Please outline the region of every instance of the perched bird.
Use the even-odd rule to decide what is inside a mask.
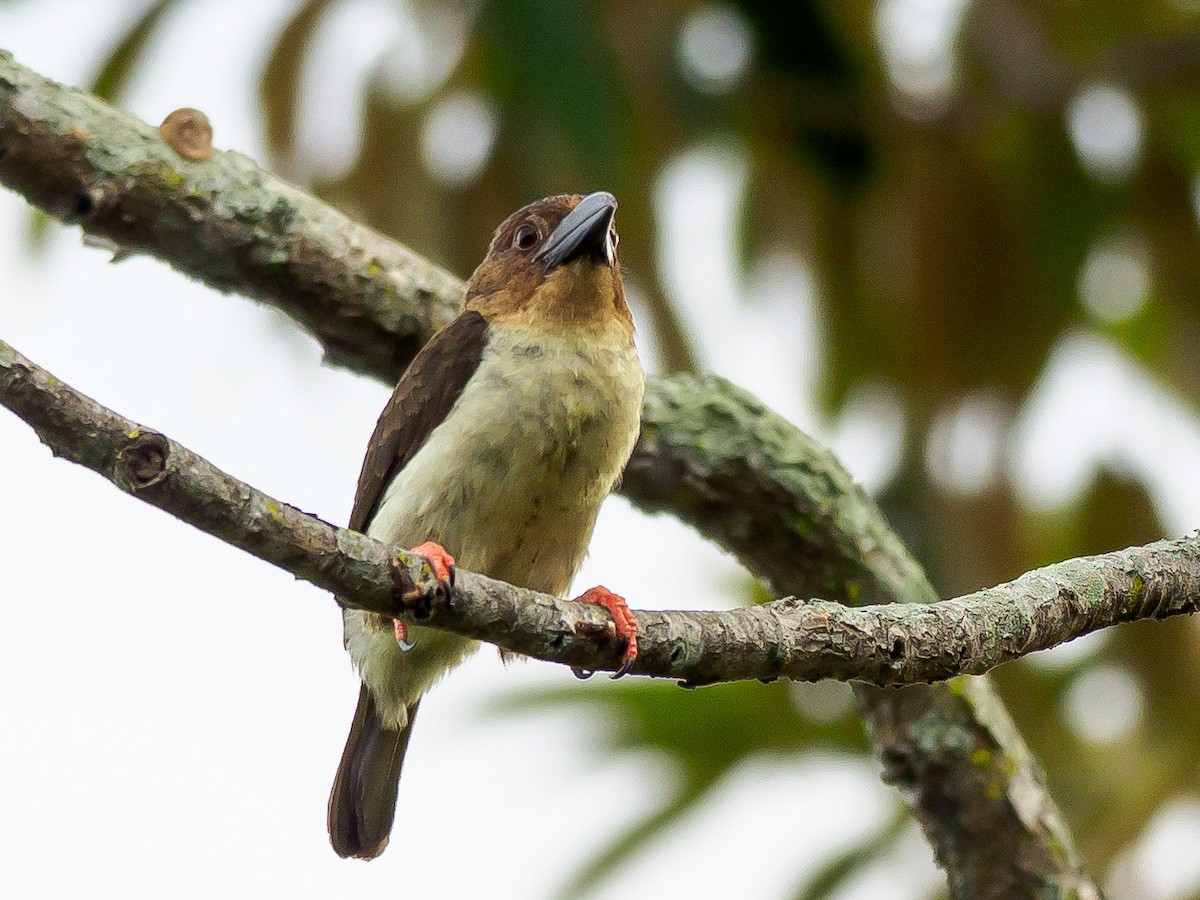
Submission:
[[[644,380],[616,256],[615,197],[604,191],[585,196],[555,195],[523,207],[499,226],[486,256],[469,281],[464,311],[421,350],[403,375],[378,422],[364,460],[349,526],[383,541],[410,547],[426,557],[441,581],[450,582],[455,561],[470,570],[534,590],[564,596],[585,555],[599,508],[619,477],[638,435]],[[473,640],[344,608],[345,643],[362,680],[357,709],[330,798],[328,826],[333,847],[343,857],[374,858],[386,848],[393,821],[401,767],[422,694],[478,646]],[[593,588],[578,599],[603,605],[612,613],[627,665],[637,653],[635,622],[623,599],[603,588]]]

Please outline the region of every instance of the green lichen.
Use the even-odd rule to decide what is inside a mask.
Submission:
[[[274,521],[278,522],[282,521],[283,517],[282,509],[276,501],[272,500],[267,500],[266,507],[268,513]]]
[[[1144,580],[1140,574],[1135,573],[1132,578],[1130,590],[1130,597],[1135,603],[1140,602],[1144,589]]]
[[[1058,858],[1066,858],[1066,850],[1056,834],[1052,832],[1047,835],[1048,846],[1051,852]]]
[[[982,768],[986,768],[991,766],[993,758],[991,751],[985,748],[978,748],[973,753],[971,757],[972,763],[977,767]]]
[[[801,537],[807,537],[817,532],[817,525],[806,515],[799,515],[793,521],[793,527],[796,533]]]

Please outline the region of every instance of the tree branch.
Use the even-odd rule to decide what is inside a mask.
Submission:
[[[147,252],[221,290],[235,290],[287,311],[323,344],[329,360],[393,383],[414,351],[458,306],[463,284],[404,249],[226,150],[198,163],[180,158],[146,125],[75,89],[45,79],[0,52],[0,180],[46,211],[130,252]],[[748,395],[719,379],[653,379],[647,393],[642,437],[626,472],[622,492],[644,508],[671,512],[717,541],[781,593],[860,602],[937,600],[925,574],[835,458]],[[991,885],[1016,883],[1023,895],[1054,896],[1095,890],[1081,873],[1072,842],[1042,784],[1042,775],[1025,747],[983,681],[958,689],[923,686],[884,692],[862,687],[857,693],[877,753],[903,789],[960,896],[995,897]],[[975,745],[987,747],[995,766],[978,766]]]
[[[164,141],[158,130],[82,91],[66,88],[14,63],[10,53],[0,52],[0,180],[57,219],[82,226],[89,234],[115,245],[123,254],[146,253],[223,292],[236,292],[282,309],[321,342],[329,362],[366,372],[392,383],[424,342],[457,313],[462,298],[462,282],[418,255],[268,173],[242,154],[226,150],[215,154],[216,163],[184,159]]]
[[[1200,539],[1195,536],[1066,562],[1031,572],[1008,584],[933,604],[890,604],[852,608],[832,601],[788,599],[726,611],[638,611],[640,651],[631,672],[680,680],[690,686],[749,679],[856,680],[883,686],[914,684],[972,674],[1119,622],[1191,614],[1200,602]],[[612,670],[621,662],[608,615],[592,605],[567,601],[460,570],[451,594],[439,593],[435,576],[421,558],[300,511],[234,478],[183,446],[94,402],[0,341],[0,403],[24,419],[55,454],[99,472],[123,490],[358,607],[458,633],[540,659],[593,670]]]

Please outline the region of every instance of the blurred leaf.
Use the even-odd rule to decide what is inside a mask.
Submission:
[[[896,812],[884,827],[857,845],[833,857],[794,893],[794,900],[827,900],[843,888],[868,865],[893,847],[912,820],[904,809],[898,806]]]
[[[1195,85],[1187,85],[1182,87],[1173,86],[1171,94],[1166,97],[1155,96],[1148,98],[1147,111],[1151,125],[1159,130],[1165,151],[1171,153],[1178,165],[1192,171],[1200,169],[1200,100],[1194,95]]]
[[[570,877],[568,881],[555,891],[556,896],[569,897],[585,897],[618,871],[645,841],[651,841],[658,835],[668,831],[685,816],[703,798],[713,782],[690,782],[682,788],[662,807],[628,828],[618,839],[603,850]]]
[[[576,171],[574,181],[592,180],[611,184],[629,164],[631,152],[631,112],[625,105],[626,90],[614,78],[616,67],[598,15],[600,5],[579,0],[492,0],[483,4],[476,31],[483,51],[484,76],[495,97],[504,105],[506,123],[519,130],[528,152],[524,169],[531,197],[538,193],[537,171],[550,159],[563,169]]]
[[[177,0],[154,0],[135,21],[133,27],[128,31],[104,62],[90,89],[93,93],[110,102],[116,102],[126,90],[129,79],[146,45],[166,14],[177,5]]]
[[[583,684],[533,691],[498,701],[498,711],[583,707],[615,725],[607,746],[597,752],[605,756],[625,750],[664,750],[680,761],[688,777],[712,779],[724,773],[756,751],[806,749],[818,746],[861,749],[866,747],[860,724],[849,718],[827,725],[812,724],[799,714],[792,702],[790,686],[782,681],[766,685],[755,682],[744,682],[687,690],[659,681],[633,681],[597,686]]]
[[[815,0],[740,0],[736,4],[750,18],[758,44],[758,57],[771,89],[762,100],[777,108],[769,119],[767,109],[757,108],[759,127],[782,115],[790,125],[792,145],[815,163],[821,172],[842,187],[861,187],[871,175],[873,153],[867,133],[864,103],[865,79],[863,69],[838,27],[828,5]]]
[[[792,701],[790,686],[782,681],[767,685],[743,682],[686,691],[674,685],[656,681],[627,681],[601,685],[582,684],[537,690],[501,698],[489,706],[488,715],[506,715],[516,711],[582,708],[611,726],[594,749],[598,757],[610,760],[627,753],[663,752],[680,765],[680,781],[674,794],[664,799],[663,806],[629,828],[573,877],[564,894],[577,895],[592,889],[624,863],[640,844],[671,828],[706,798],[711,788],[756,754],[783,751],[799,753],[830,746],[862,752],[866,745],[860,724],[850,716],[823,726],[808,721],[798,713]]]
[[[50,236],[59,225],[58,221],[38,208],[30,206],[24,218],[23,239],[23,244],[28,250],[31,256],[41,255],[45,250]]]
[[[299,77],[308,45],[318,24],[334,0],[306,0],[279,33],[268,55],[259,86],[259,94],[261,98],[267,147],[276,163],[287,163],[294,148],[299,97]]]

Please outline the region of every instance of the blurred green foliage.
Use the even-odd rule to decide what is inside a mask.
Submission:
[[[621,197],[622,264],[635,275],[650,320],[641,322],[668,371],[693,369],[697,360],[681,297],[669,297],[657,264],[653,192],[664,167],[683,150],[713,139],[735,142],[751,163],[737,251],[744,264],[783,241],[808,261],[817,279],[826,338],[820,401],[833,417],[855,386],[882,379],[898,388],[908,417],[906,452],[882,503],[947,596],[1001,581],[1053,560],[1145,542],[1164,533],[1143,484],[1110,472],[1081,501],[1056,512],[1031,512],[1003,478],[977,493],[954,492],[928,472],[923,449],[940,408],[983,388],[1017,409],[1042,372],[1052,347],[1072,328],[1108,336],[1191,407],[1200,388],[1200,267],[1193,189],[1200,162],[1200,17],[1183,2],[981,0],[965,3],[951,41],[955,79],[937,102],[906,94],[890,67],[886,11],[904,4],[805,0],[734,0],[719,7],[682,0],[487,0],[459,5],[410,0],[419,22],[447,14],[468,22],[460,59],[446,79],[424,95],[399,99],[377,79],[368,83],[362,148],[351,168],[312,189],[461,274],[469,274],[496,223],[520,204],[547,193],[604,187]],[[1195,789],[1199,652],[1192,622],[1125,627],[1093,657],[1064,669],[1015,664],[996,674],[1004,696],[1047,772],[1092,870],[1101,875],[1165,800]],[[646,835],[671,826],[738,764],[763,751],[804,753],[820,746],[867,752],[854,717],[821,726],[804,718],[785,685],[732,685],[688,693],[656,683],[554,690],[511,700],[513,706],[579,705],[614,722],[605,753],[657,750],[679,761],[677,793],[577,876],[568,890],[581,893],[602,878]],[[302,61],[337,2],[299,2],[264,62],[260,91],[273,167],[294,173]],[[467,89],[494,103],[499,131],[485,167],[463,183],[440,182],[421,162],[421,128],[439,101]],[[1088,171],[1068,132],[1071,104],[1093,84],[1115,84],[1135,100],[1143,126],[1136,166],[1116,179]],[[1153,281],[1141,311],[1117,323],[1090,317],[1079,301],[1080,270],[1097,241],[1124,228],[1143,240]],[[1064,699],[1084,669],[1101,663],[1125,664],[1141,678],[1146,694],[1141,724],[1112,744],[1088,744],[1063,718]],[[695,16],[715,8],[733,16],[752,36],[749,66],[721,91],[698,87],[679,60],[680,33]],[[94,88],[110,98],[125,88],[140,50],[175,2],[156,0],[99,67]],[[827,896],[896,837],[900,824],[890,822],[870,841],[800,881],[797,897]],[[948,14],[956,4],[914,4]]]
[[[506,711],[565,706],[577,707],[591,718],[601,718],[610,723],[606,745],[596,751],[611,759],[628,752],[665,752],[676,764],[678,782],[647,819],[633,824],[620,841],[600,854],[587,869],[577,874],[563,893],[571,896],[608,875],[645,837],[688,814],[727,773],[756,753],[843,748],[868,751],[859,726],[848,718],[825,724],[811,723],[798,714],[787,684],[736,683],[688,692],[685,697],[677,686],[658,682],[626,681],[595,688],[584,686],[542,690],[490,706],[489,715],[502,714]]]

